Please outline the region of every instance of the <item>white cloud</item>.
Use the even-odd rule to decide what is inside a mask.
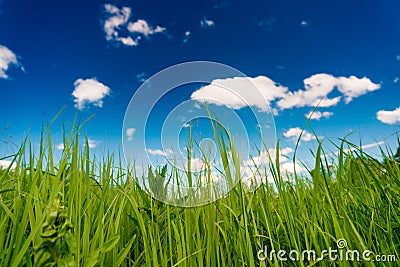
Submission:
[[[171,149],[162,150],[158,149],[147,149],[147,152],[152,155],[156,155],[163,156],[165,157],[170,155],[174,153],[173,152]]]
[[[396,55],[396,58],[399,62],[400,60],[400,55]]]
[[[236,109],[240,109],[247,106],[254,106],[258,108],[262,111],[267,111],[269,107],[265,104],[280,97],[283,97],[287,91],[286,87],[277,84],[270,79],[264,76],[259,76],[255,78],[239,77],[213,80],[210,84],[203,87],[194,92],[191,96],[192,99],[202,103],[206,102],[206,103],[218,105],[224,105],[230,108]]]
[[[309,24],[309,22],[307,21],[301,21],[300,25],[304,27],[307,27]]]
[[[332,92],[336,84],[336,79],[334,76],[327,74],[316,74],[304,80],[305,90],[300,90],[293,92],[288,92],[282,99],[277,102],[278,107],[281,109],[287,109],[295,107],[314,106],[318,105],[318,103],[320,107],[327,107],[335,105],[340,101],[340,97],[336,97],[332,99],[327,98],[328,94]]]
[[[310,111],[309,113],[305,114],[305,117],[308,118],[316,120],[320,120],[322,118],[328,118],[333,115],[333,112],[329,112],[327,111],[323,112],[319,111]]]
[[[272,148],[267,151],[262,151],[258,157],[253,157],[253,159],[247,160],[244,161],[241,167],[243,173],[244,171],[242,180],[244,183],[246,190],[252,191],[264,183],[274,183],[274,179],[271,173],[264,173],[266,169],[260,167],[263,165],[268,165],[271,161],[275,166],[276,154],[276,149]],[[280,171],[282,174],[284,180],[288,180],[287,179],[286,175],[306,171],[306,169],[297,163],[293,163],[293,162],[289,155],[294,152],[293,148],[289,147],[284,148],[280,149],[279,153]]]
[[[14,170],[16,167],[16,163],[9,160],[0,160],[0,169],[6,169],[10,167],[10,170]]]
[[[147,79],[146,80],[146,75],[143,71],[142,73],[137,74],[136,77],[137,80],[142,83],[146,81]]]
[[[109,4],[105,4],[104,7],[109,17],[105,20],[104,25],[104,30],[106,34],[106,38],[108,41],[113,40],[119,40],[119,35],[118,31],[121,27],[122,26],[126,24],[130,17],[131,13],[131,8],[127,7],[122,7],[124,8],[120,9],[113,5]]]
[[[354,147],[348,148],[343,150],[343,153],[347,153],[352,151],[361,150],[377,147],[382,145],[385,144],[385,141],[377,141],[379,142],[367,144],[360,147]],[[341,152],[339,151],[338,152],[331,154],[329,154],[326,156],[337,155]]]
[[[189,41],[191,34],[191,32],[190,31],[186,31],[184,34],[183,43],[187,43]]]
[[[395,77],[393,81],[395,83],[399,82],[400,78],[399,77]]]
[[[208,20],[208,19],[204,17],[200,22],[201,27],[206,28],[215,26],[215,25],[214,21],[210,20]]]
[[[0,45],[0,78],[8,79],[8,75],[6,73],[10,65],[14,65],[18,64],[17,58],[16,56],[11,50],[4,46]]]
[[[205,169],[207,165],[207,162],[200,158],[191,158],[190,163],[191,171],[194,172],[200,171]],[[188,164],[186,162],[185,168]]]
[[[100,142],[100,141],[95,140],[91,139],[88,139],[88,144],[89,148],[96,148]]]
[[[382,122],[386,124],[394,124],[400,122],[400,107],[399,107],[392,111],[381,110],[376,113],[377,119]]]
[[[359,79],[355,76],[345,77],[335,77],[329,74],[322,73],[313,75],[303,80],[305,89],[294,91],[288,91],[288,88],[275,82],[269,78],[264,76],[259,76],[254,78],[246,77],[238,77],[214,80],[208,85],[202,87],[196,91],[191,95],[191,99],[195,100],[201,103],[205,102],[209,104],[222,105],[235,109],[240,109],[247,106],[254,106],[265,112],[268,108],[265,102],[272,106],[272,110],[276,116],[280,110],[304,107],[326,107],[337,106],[343,96],[346,104],[350,102],[355,98],[373,91],[380,89],[381,85],[373,83],[370,79],[365,77]],[[317,113],[312,117],[316,119],[330,116],[334,113],[328,112]],[[341,95],[330,97],[335,88]]]
[[[386,141],[379,141],[379,142],[367,144],[368,145],[364,145],[360,148],[362,149],[366,149],[375,147],[380,146],[386,143],[384,142]]]
[[[294,152],[294,149],[290,147],[287,147],[280,149],[280,154],[284,156],[288,156],[286,155],[290,154]]]
[[[282,134],[286,138],[293,138],[296,140],[297,140],[301,133],[301,140],[306,141],[310,141],[317,138],[314,135],[298,127],[294,127],[296,128],[291,128]]]
[[[146,37],[153,34],[165,32],[166,29],[157,25],[154,29],[151,25],[150,26],[146,20],[140,19],[135,22],[129,22],[131,15],[131,8],[127,7],[122,7],[121,9],[113,5],[109,4],[105,4],[104,7],[108,18],[104,21],[104,25],[103,27],[106,34],[106,40],[119,42],[127,46],[138,46],[141,39],[140,33]],[[124,30],[129,32],[135,34],[135,36],[127,36],[123,37],[119,36],[119,33]]]
[[[130,141],[134,140],[133,139],[134,134],[136,130],[135,128],[127,128],[126,131],[127,140]]]
[[[63,150],[64,148],[64,143],[60,143],[56,145],[55,148],[59,150]]]
[[[273,148],[272,149],[260,151],[259,155],[243,161],[243,165],[246,166],[252,166],[256,165],[257,166],[269,164],[272,160],[274,162],[276,159],[276,150],[277,149]],[[286,147],[279,150],[279,162],[283,162],[287,161],[288,157],[287,156],[295,151],[290,147]]]
[[[337,85],[338,89],[345,97],[345,102],[346,104],[350,102],[355,98],[370,92],[380,89],[381,86],[378,84],[374,84],[370,79],[365,77],[361,78],[361,79],[354,76],[350,76],[349,78],[344,77],[340,77],[336,78],[337,80]]]
[[[380,84],[374,84],[370,79],[365,77],[361,78],[358,78],[354,76],[346,77],[335,77],[331,75],[323,73],[314,75],[304,80],[305,90],[300,90],[293,92],[289,92],[281,99],[276,103],[280,109],[289,109],[295,107],[303,107],[308,106],[313,107],[317,106],[324,107],[328,107],[337,105],[342,97],[338,96],[333,98],[328,98],[328,95],[333,91],[335,87],[345,96],[345,103],[349,103],[355,98],[370,92],[380,89]]]
[[[95,106],[102,107],[103,103],[102,99],[107,96],[110,92],[110,88],[99,82],[94,78],[90,79],[80,79],[76,80],[74,84],[75,88],[72,94],[75,97],[74,102],[77,104],[74,106],[81,110],[84,109],[87,103],[93,104]]]
[[[139,43],[140,38],[141,40],[140,36],[139,36],[134,39],[130,36],[126,37],[118,37],[116,40],[120,41],[123,44],[127,46],[137,46]]]
[[[292,174],[306,171],[306,169],[302,166],[297,163],[290,162],[286,162],[280,165],[280,167],[281,173],[288,174]]]
[[[363,150],[380,146],[386,143],[384,142],[386,141],[377,141],[377,142],[364,145],[363,144],[360,148],[359,146],[347,148],[342,150],[326,154],[324,154],[324,157],[330,157],[339,155],[341,152],[346,153],[353,151]]]
[[[140,19],[135,22],[131,23],[129,23],[127,28],[130,32],[135,33],[139,33],[144,35],[147,36],[158,33],[161,33],[165,31],[166,29],[162,27],[158,26],[157,25],[155,29],[144,20],[142,19]]]

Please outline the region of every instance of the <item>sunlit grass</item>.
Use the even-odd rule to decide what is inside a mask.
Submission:
[[[13,159],[16,168],[0,170],[0,266],[268,266],[330,266],[334,265],[357,266],[357,262],[333,262],[328,259],[318,262],[309,261],[291,262],[278,261],[275,254],[272,260],[259,261],[256,254],[266,246],[269,250],[315,250],[318,254],[329,247],[336,248],[336,241],[342,237],[348,242],[347,249],[370,250],[376,254],[393,255],[400,259],[400,171],[398,163],[383,153],[384,163],[372,158],[359,149],[345,150],[353,145],[343,141],[337,152],[336,165],[332,166],[324,157],[322,145],[315,152],[315,163],[308,175],[293,174],[289,180],[280,170],[279,153],[269,165],[275,184],[262,186],[253,193],[245,191],[241,182],[224,198],[201,207],[183,208],[164,204],[152,198],[138,187],[134,180],[135,169],[125,169],[121,156],[111,154],[102,158],[91,156],[88,141],[81,147],[79,136],[80,127],[74,124],[63,136],[65,148],[59,161],[54,163],[53,146],[49,127],[44,127],[39,152],[35,154],[28,139],[21,144],[19,152]],[[168,169],[151,170],[153,177],[168,177]],[[362,262],[366,266],[374,266],[375,262]],[[219,141],[218,146],[231,146]],[[240,168],[240,163],[234,162],[235,168]],[[224,147],[219,151],[228,151]]]

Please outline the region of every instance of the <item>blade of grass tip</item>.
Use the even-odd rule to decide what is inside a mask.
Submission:
[[[77,132],[80,132],[83,126],[87,123],[93,118],[94,118],[96,114],[93,114],[90,116],[85,120],[81,123],[78,124],[77,128]]]

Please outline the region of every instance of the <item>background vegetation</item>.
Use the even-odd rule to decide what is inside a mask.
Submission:
[[[308,175],[292,175],[289,180],[280,173],[279,158],[270,165],[276,185],[264,185],[253,193],[246,192],[240,184],[225,198],[201,207],[183,208],[166,205],[151,198],[134,183],[133,172],[123,168],[121,156],[111,154],[100,159],[90,154],[88,142],[80,148],[79,127],[74,125],[64,136],[65,149],[59,162],[54,162],[50,131],[46,128],[41,139],[39,153],[33,153],[32,145],[27,138],[14,158],[16,169],[0,170],[0,266],[7,266],[264,266],[268,265],[281,266],[359,266],[359,262],[331,261],[327,258],[322,261],[279,262],[275,255],[272,260],[260,261],[257,257],[258,250],[307,250],[314,249],[318,253],[329,247],[337,248],[336,241],[341,238],[347,240],[347,249],[370,250],[376,254],[395,255],[396,259],[400,259],[400,166],[391,154],[382,152],[385,158],[383,162],[370,157],[360,150],[345,150],[353,145],[344,142],[338,148],[337,163],[333,166],[325,160],[321,145],[315,155],[315,165]],[[378,262],[363,262],[364,267],[384,264]],[[152,176],[169,174],[160,170]],[[385,265],[397,266],[394,261]]]

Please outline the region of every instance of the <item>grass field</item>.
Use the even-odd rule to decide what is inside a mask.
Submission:
[[[358,149],[346,150],[351,145],[345,142],[339,147],[335,166],[331,166],[324,158],[322,147],[315,151],[315,165],[308,175],[294,175],[288,180],[280,172],[279,159],[269,165],[276,185],[263,185],[253,193],[246,192],[239,183],[227,197],[210,204],[198,207],[184,208],[167,205],[151,198],[136,185],[132,172],[123,168],[122,157],[117,155],[97,157],[90,154],[88,143],[81,147],[77,129],[63,136],[65,146],[61,159],[55,163],[49,130],[45,130],[40,145],[40,153],[33,153],[32,144],[27,140],[23,143],[18,154],[14,157],[16,169],[0,170],[0,266],[268,266],[382,266],[398,266],[400,257],[400,165],[387,154],[384,163],[370,157]],[[325,252],[330,248],[344,253],[348,250],[363,252],[367,250],[371,251],[371,261],[334,259]],[[317,256],[323,254],[325,259],[318,261],[311,257],[297,261],[290,258],[306,250],[314,250]],[[386,258],[387,262],[374,261],[376,254]],[[287,251],[285,255],[279,254],[279,250]]]

